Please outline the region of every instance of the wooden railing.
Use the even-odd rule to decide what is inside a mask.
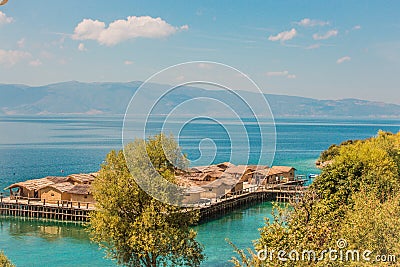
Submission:
[[[14,196],[13,198],[9,197],[9,202],[16,203],[21,203],[31,205],[38,205],[55,207],[68,208],[88,209],[94,207],[95,203],[89,202],[71,201],[63,200],[53,201],[49,202],[44,199],[36,198],[23,197],[19,196],[18,197]],[[0,195],[0,202],[2,203],[5,198],[3,195]]]
[[[297,185],[273,184],[264,185],[254,186],[242,189],[243,190],[234,191],[219,197],[207,199],[204,199],[196,203],[191,204],[186,206],[191,207],[198,207],[200,208],[210,206],[213,204],[225,201],[232,199],[241,197],[248,194],[252,194],[256,192],[267,192],[276,193],[280,192],[282,193],[297,194],[301,194],[309,187],[305,186]]]

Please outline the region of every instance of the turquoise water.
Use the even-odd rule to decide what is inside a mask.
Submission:
[[[115,266],[112,261],[103,258],[103,253],[99,250],[97,245],[89,242],[89,238],[83,227],[80,225],[69,223],[42,221],[20,218],[2,218],[0,222],[0,247],[16,266],[99,266]]]
[[[18,266],[115,266],[114,262],[104,258],[103,252],[99,250],[96,244],[90,243],[88,235],[81,225],[70,223],[43,221],[19,218],[1,218],[0,223],[0,248],[4,250],[7,256]],[[235,244],[240,247],[251,247],[253,240],[257,239],[258,233],[257,229],[263,226],[264,216],[270,216],[271,208],[271,203],[263,203],[249,208],[235,211],[224,217],[195,227],[199,234],[198,239],[201,243],[205,244],[205,252],[208,258],[203,266],[230,266],[228,261],[233,254],[231,246],[225,242],[225,238],[229,238]]]
[[[32,178],[38,178],[50,175],[63,175],[73,173],[97,171],[109,149],[121,149],[121,136],[122,118],[117,116],[101,117],[0,117],[0,186],[3,188],[12,183]],[[19,266],[116,266],[112,261],[103,259],[104,254],[95,244],[91,244],[87,235],[81,226],[72,224],[5,218],[0,218],[0,248]],[[400,131],[400,120],[332,120],[311,118],[313,119],[276,119],[277,139],[277,148],[274,165],[291,165],[297,168],[299,174],[319,172],[313,165],[320,153],[332,143],[339,143],[345,140],[366,138],[375,135],[379,129],[395,132]],[[204,244],[207,259],[202,266],[230,266],[228,261],[234,254],[231,247],[226,243],[225,238],[229,238],[237,245],[242,248],[251,246],[253,240],[258,238],[258,229],[264,224],[264,218],[270,215],[271,203],[264,203],[234,212],[222,218],[208,222],[197,227],[198,233],[198,240]],[[229,142],[219,126],[204,122],[200,124],[195,123],[186,127],[179,137],[179,142],[185,152],[193,159],[198,159],[203,154],[215,154],[214,162],[225,161],[229,155]],[[203,146],[199,149],[200,140],[205,137],[214,137],[217,150],[212,146]],[[253,142],[253,156],[256,156],[258,142]],[[158,129],[156,124],[153,131]]]
[[[205,254],[207,255],[207,259],[203,266],[233,266],[228,262],[232,256],[238,256],[233,252],[233,248],[224,240],[227,238],[239,248],[251,248],[254,240],[259,239],[259,234],[258,229],[263,226],[266,218],[271,218],[272,204],[268,202],[245,208],[235,211],[221,218],[200,225],[194,228],[198,231],[198,240],[203,244],[205,244]]]

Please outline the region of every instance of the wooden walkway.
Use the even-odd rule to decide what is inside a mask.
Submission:
[[[268,201],[273,201],[284,202],[295,201],[302,196],[307,187],[301,185],[303,181],[292,181],[294,182],[264,186],[254,186],[226,195],[221,198],[208,199],[208,200],[187,206],[186,209],[194,210],[199,210],[200,214],[200,222],[217,217],[222,216],[236,209],[251,205],[252,204]],[[18,216],[36,218],[51,219],[65,221],[85,222],[88,221],[89,213],[94,210],[93,204],[76,202],[57,202],[56,204],[48,203],[44,203],[39,200],[25,199],[11,199],[7,197],[0,196],[0,215],[11,216]]]
[[[65,221],[69,221],[84,222],[88,220],[89,216],[89,212],[94,210],[93,206],[89,205],[89,203],[71,202],[57,202],[57,204],[44,203],[40,201],[28,199],[11,199],[8,197],[0,197],[0,215],[11,216],[18,216],[36,218],[49,219]]]
[[[244,207],[257,203],[269,201],[285,202],[296,201],[301,198],[308,187],[302,185],[304,182],[293,183],[293,182],[281,184],[264,186],[258,186],[250,187],[226,196],[222,198],[213,199],[205,203],[200,203],[192,205],[192,208],[200,210],[200,223],[214,218],[222,216],[235,210]]]

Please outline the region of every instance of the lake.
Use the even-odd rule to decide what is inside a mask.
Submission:
[[[6,116],[0,118],[0,186],[3,188],[14,182],[51,175],[65,175],[73,173],[90,172],[98,170],[106,155],[112,149],[121,149],[122,116]],[[37,221],[29,219],[0,217],[0,247],[17,266],[116,266],[113,262],[103,258],[104,254],[96,245],[91,243],[82,226],[72,223]],[[380,129],[397,133],[400,129],[400,120],[374,120],[298,118],[292,119],[276,119],[276,150],[273,165],[289,165],[296,168],[299,175],[318,172],[314,164],[320,153],[333,143],[337,144],[348,139],[363,139],[375,135]],[[219,219],[213,220],[196,227],[199,241],[204,244],[207,259],[202,266],[230,266],[228,261],[234,253],[225,240],[228,236],[240,248],[249,247],[258,236],[258,230],[264,223],[264,218],[270,216],[271,203],[263,203],[236,211]],[[212,162],[221,162],[229,159],[230,147],[229,135],[218,125],[206,121],[196,122],[186,126],[180,131],[179,144],[190,159],[198,164],[207,164],[211,158]],[[251,143],[250,155],[248,163],[257,158],[259,140]],[[235,164],[247,163],[247,155],[243,154],[243,162],[236,158]],[[160,126],[156,122],[152,130],[156,133]],[[213,139],[214,143],[209,140],[200,142],[206,138]]]

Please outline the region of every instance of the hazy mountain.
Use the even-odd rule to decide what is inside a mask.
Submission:
[[[53,114],[123,114],[134,92],[140,86],[141,82],[120,83],[83,83],[74,81],[35,87],[20,85],[12,85],[0,84],[0,114],[18,115]],[[275,117],[319,116],[324,117],[330,116],[345,117],[400,117],[400,105],[354,99],[332,100],[322,100],[293,96],[265,94]],[[176,90],[161,99],[153,112],[161,114],[170,113],[173,108],[184,101],[199,98],[181,109],[182,114],[198,114],[223,115],[226,111],[219,102],[206,100],[204,98],[214,98],[238,109],[241,115],[251,111],[234,95],[226,91],[218,90],[208,90],[192,87],[183,87]],[[144,87],[145,95],[135,109],[140,111],[143,107],[154,104],[154,99],[158,99],[161,91],[165,86],[157,84],[151,84]],[[248,99],[257,99],[259,95],[249,92],[241,92]],[[262,107],[251,107],[256,110]]]

